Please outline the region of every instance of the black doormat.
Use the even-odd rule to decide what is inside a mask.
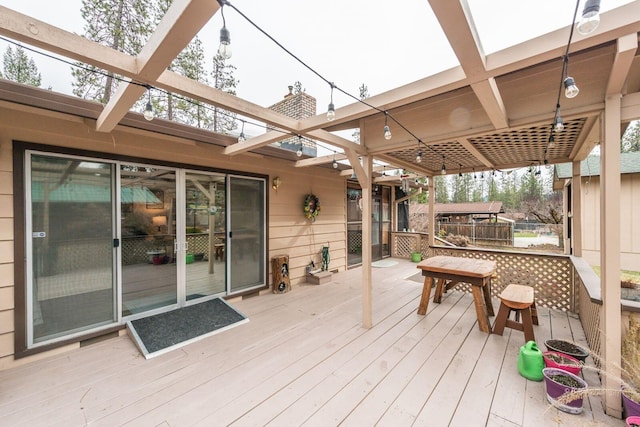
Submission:
[[[139,319],[127,322],[128,328],[136,344],[146,359],[148,359],[178,348],[249,321],[243,314],[237,311],[221,298],[216,298],[208,301]]]

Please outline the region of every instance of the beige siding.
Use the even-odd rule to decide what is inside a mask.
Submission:
[[[640,214],[640,174],[621,174],[620,219],[621,234],[620,247],[620,257],[621,269],[637,271],[640,264],[640,225],[636,220]],[[583,195],[582,199],[583,225],[582,233],[583,243],[583,257],[592,265],[600,265],[600,182],[599,177],[583,177]]]
[[[43,144],[164,161],[249,173],[268,175],[269,211],[269,261],[274,255],[286,254],[290,256],[291,277],[293,285],[305,281],[304,268],[313,259],[319,266],[321,246],[329,244],[330,249],[330,269],[346,270],[345,238],[346,234],[346,179],[333,169],[316,167],[294,168],[292,162],[249,153],[232,157],[223,155],[219,146],[120,127],[108,134],[95,132],[93,122],[52,112],[17,111],[0,108],[0,320],[12,318],[14,305],[12,160],[11,153],[12,140]],[[302,213],[304,197],[311,192],[319,198],[322,211],[314,224],[306,220]],[[12,355],[13,351],[13,323],[4,323],[0,331],[0,356]],[[277,191],[271,188],[271,180],[279,175],[283,183]],[[2,366],[6,367],[9,362],[4,356]],[[271,283],[270,270],[266,282]]]

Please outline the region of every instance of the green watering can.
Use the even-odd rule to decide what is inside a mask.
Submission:
[[[528,341],[525,345],[520,348],[517,365],[520,375],[530,380],[537,381],[543,381],[543,376],[542,371],[544,367],[544,363],[543,356],[535,341]]]

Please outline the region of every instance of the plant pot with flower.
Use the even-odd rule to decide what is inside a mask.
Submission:
[[[586,393],[588,386],[586,382],[580,377],[569,372],[556,368],[544,368],[543,371],[547,400],[555,407],[564,412],[575,414],[580,414],[583,410],[583,397]]]

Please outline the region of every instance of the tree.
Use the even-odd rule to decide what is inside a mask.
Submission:
[[[158,96],[154,96],[152,103],[154,108],[155,116],[202,128],[210,128],[212,124],[212,118],[211,109],[198,100],[176,97],[170,93],[163,92]],[[209,84],[208,75],[205,65],[205,56],[201,40],[196,36],[171,63],[168,69],[200,83]],[[155,14],[156,26],[162,19],[174,0],[159,0]],[[140,110],[147,103],[144,96],[139,106]]]
[[[34,60],[27,55],[22,47],[18,46],[17,45],[14,51],[11,46],[8,46],[3,55],[3,71],[0,75],[0,77],[20,83],[36,87],[40,87],[41,83],[41,73],[39,72]]]
[[[233,76],[233,72],[237,67],[227,64],[225,60],[220,54],[216,54],[213,59],[213,67],[212,74],[214,87],[224,92],[234,95],[236,94],[235,89],[238,82]],[[213,112],[211,129],[215,132],[222,133],[228,133],[237,128],[236,114],[215,107]]]
[[[545,224],[550,224],[552,231],[558,235],[560,248],[564,248],[563,227],[563,201],[562,192],[557,191],[538,199],[531,198],[527,199],[522,202],[522,208],[529,218]]]
[[[138,54],[152,31],[150,14],[154,9],[152,5],[152,0],[82,0],[81,14],[86,23],[84,29],[84,37],[121,52],[134,56]],[[73,80],[72,85],[73,94],[82,98],[94,100],[106,104],[110,99],[118,84],[118,77],[111,72],[103,71],[94,66],[80,63],[72,69]]]
[[[433,176],[434,181],[435,201],[437,203],[449,203],[448,185],[446,176]]]
[[[627,128],[621,140],[621,152],[635,152],[640,151],[640,121],[633,121]]]

